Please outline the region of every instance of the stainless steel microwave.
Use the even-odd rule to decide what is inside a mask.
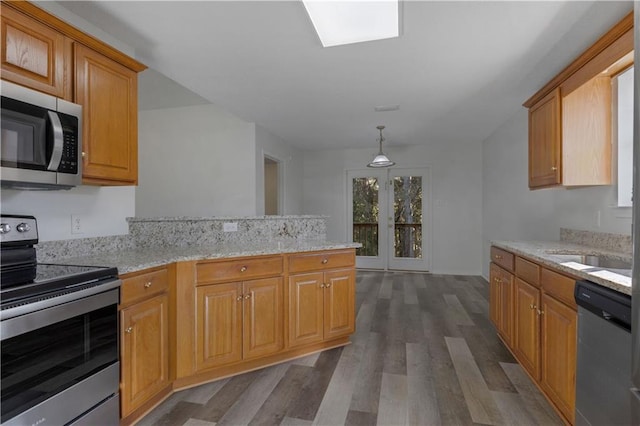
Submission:
[[[82,164],[81,160],[82,142],[82,106],[8,82],[2,81],[0,87],[1,100],[0,171],[0,182],[3,188],[28,189],[67,189],[82,184]]]

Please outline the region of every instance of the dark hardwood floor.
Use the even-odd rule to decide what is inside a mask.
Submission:
[[[488,318],[488,283],[481,277],[432,275],[415,273],[357,271],[357,322],[351,345],[175,393],[141,421],[139,425],[203,426],[220,425],[461,425],[478,424],[501,425],[562,425],[560,419],[501,342]]]

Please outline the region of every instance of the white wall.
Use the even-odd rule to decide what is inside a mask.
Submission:
[[[177,216],[251,216],[256,214],[255,126],[240,119],[213,105],[195,106],[145,111],[139,112],[139,186],[136,192],[136,215],[142,217]]]
[[[482,200],[482,145],[462,142],[454,144],[427,144],[419,146],[387,147],[384,151],[397,163],[397,167],[428,167],[431,173],[432,223],[432,273],[480,274],[482,270],[481,212]],[[328,215],[327,226],[327,239],[345,242],[347,237],[346,198],[346,171],[352,169],[366,169],[366,165],[377,151],[376,146],[366,149],[334,150],[304,152],[304,192],[303,199],[304,213]]]
[[[34,215],[38,220],[40,241],[127,234],[128,230],[125,217],[135,215],[135,187],[104,188],[89,186],[81,186],[68,191],[32,191],[2,190],[0,194],[0,212],[10,214],[25,214]],[[38,0],[37,5],[59,17],[63,20],[108,43],[127,54],[134,57],[132,48],[110,36],[103,31],[54,2]],[[80,214],[84,230],[83,234],[71,234],[71,214]]]
[[[302,151],[292,147],[257,124],[255,133],[256,141],[255,163],[256,183],[256,215],[264,215],[264,156],[266,155],[279,162],[279,168],[284,191],[280,194],[283,198],[281,215],[293,215],[302,213],[302,202],[303,158]]]
[[[483,197],[482,201],[483,233],[483,273],[486,278],[488,271],[490,240],[558,240],[560,227],[601,232],[608,232],[630,235],[631,231],[630,208],[615,208],[616,186],[590,187],[572,189],[550,188],[532,191],[528,190],[528,121],[526,109],[522,108],[508,120],[491,136],[483,142]],[[600,226],[597,225],[596,216],[600,211]]]

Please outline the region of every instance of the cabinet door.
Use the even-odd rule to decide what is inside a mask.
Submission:
[[[542,342],[541,346],[542,356],[542,367],[541,386],[556,405],[572,424],[574,423],[575,397],[576,348],[577,332],[577,315],[575,311],[552,297],[545,294],[542,298]]]
[[[121,322],[123,331],[121,336],[122,348],[122,384],[121,388],[122,396],[122,413],[124,417],[169,385],[168,308],[168,298],[165,293],[145,301],[131,306],[121,311]]]
[[[499,326],[500,300],[500,275],[499,268],[493,262],[490,265],[490,319],[497,329]]]
[[[289,346],[293,347],[296,346],[320,342],[323,340],[323,317],[324,313],[323,304],[324,277],[322,272],[293,275],[289,277],[288,289],[289,293],[289,316],[288,320],[289,324]]]
[[[248,281],[243,284],[244,306],[243,341],[243,358],[245,359],[267,355],[280,351],[283,347],[283,278],[268,278],[259,280]]]
[[[517,277],[515,283],[515,323],[514,350],[522,366],[537,380],[540,378],[540,321],[538,311],[540,303],[540,291]]]
[[[70,57],[70,41],[61,34],[49,27],[22,14],[3,4],[1,18],[2,50],[1,66],[3,79],[58,97],[71,100],[71,85],[66,80],[66,67],[71,64]]]
[[[529,188],[536,188],[557,185],[561,183],[562,156],[561,147],[561,108],[560,89],[558,88],[530,108],[529,113]]]
[[[355,273],[353,269],[330,271],[324,273],[324,339],[327,340],[351,334],[355,331]]]
[[[514,278],[512,274],[502,271],[499,284],[499,318],[498,329],[506,343],[510,346],[512,346],[514,337],[514,303],[513,299],[514,295]]]
[[[197,325],[196,346],[196,370],[201,370],[238,361],[242,358],[242,306],[243,298],[241,293],[242,285],[238,283],[228,283],[197,287],[196,292],[196,321]]]
[[[83,174],[84,182],[111,185],[135,185],[137,181],[137,73],[88,48],[76,43],[74,47],[75,61],[75,101],[83,106]]]

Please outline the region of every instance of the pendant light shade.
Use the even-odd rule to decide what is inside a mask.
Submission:
[[[389,167],[395,165],[395,162],[391,161],[383,152],[382,147],[382,143],[384,139],[382,135],[382,131],[386,126],[380,125],[376,128],[380,131],[379,146],[379,152],[371,162],[366,167],[377,168]]]

